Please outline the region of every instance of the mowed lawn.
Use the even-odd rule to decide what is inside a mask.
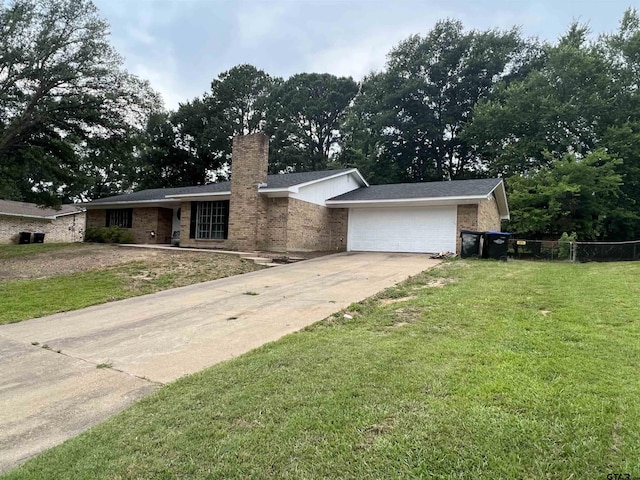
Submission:
[[[453,261],[348,309],[351,319],[340,314],[238,358],[177,381],[101,425],[33,459],[6,477],[12,479],[136,479],[140,478],[299,479],[463,478],[468,479],[598,479],[617,472],[640,477],[640,263],[588,264],[474,261]]]

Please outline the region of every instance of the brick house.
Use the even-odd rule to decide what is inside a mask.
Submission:
[[[324,171],[268,175],[268,138],[262,133],[233,138],[232,181],[200,186],[147,190],[96,200],[87,204],[87,226],[101,227],[116,225],[130,230],[137,243],[169,244],[173,232],[179,232],[180,246],[251,251],[256,250],[281,251],[325,251],[334,250],[419,252],[460,251],[459,234],[461,229],[484,230],[499,230],[501,219],[510,218],[504,186],[501,179],[468,180],[370,186],[356,168]]]
[[[40,232],[45,234],[45,242],[52,243],[81,242],[83,238],[85,223],[85,210],[75,205],[62,205],[60,209],[42,208],[30,203],[4,200],[0,200],[0,244],[17,243],[20,232]]]

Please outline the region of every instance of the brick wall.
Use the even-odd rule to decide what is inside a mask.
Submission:
[[[132,217],[132,228],[128,229],[122,229],[132,233],[135,243],[140,244],[162,244],[170,242],[173,210],[167,208],[147,207],[145,208],[133,208]],[[87,227],[95,227],[102,228],[106,226],[106,210],[102,209],[92,209],[87,211]],[[152,231],[156,234],[154,238],[150,235]]]
[[[264,249],[272,251],[283,252],[287,250],[287,233],[288,213],[289,199],[283,197],[281,198],[271,198],[267,200],[267,225],[265,229],[264,242]]]
[[[234,137],[232,151],[232,166],[231,189],[229,221],[229,242],[232,247],[238,250],[253,250],[266,246],[267,208],[268,199],[264,198],[258,191],[258,184],[266,182],[267,177],[269,141],[267,136],[261,133]]]
[[[459,254],[461,250],[461,246],[460,231],[464,229],[483,232],[486,231],[499,231],[501,224],[500,216],[496,200],[493,196],[488,200],[482,200],[479,204],[465,205],[458,205],[457,212],[457,238],[456,243],[457,253]]]
[[[0,243],[4,244],[13,243],[17,243],[19,232],[45,232],[45,242],[50,243],[60,243],[79,242],[83,240],[85,224],[85,212],[81,213],[63,216],[53,220],[39,219],[0,215]]]
[[[478,204],[471,204],[469,205],[458,205],[457,210],[456,253],[460,254],[461,250],[460,230],[471,230],[478,231]]]
[[[481,231],[500,231],[501,227],[501,221],[499,211],[496,200],[493,196],[487,201],[482,201],[478,206],[478,229]]]
[[[346,209],[331,209],[292,198],[288,198],[287,225],[287,251],[317,251],[344,250],[346,246],[346,239],[347,217]]]
[[[101,209],[94,210],[89,208],[86,213],[86,227],[90,227],[101,228],[105,227],[106,221],[106,211]]]

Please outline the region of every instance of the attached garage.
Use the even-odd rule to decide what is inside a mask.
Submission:
[[[330,208],[348,208],[347,251],[368,251],[421,253],[460,252],[459,235],[462,229],[489,231],[499,230],[501,220],[510,218],[504,185],[501,179],[478,179],[441,182],[377,185],[364,187],[327,200],[325,205]]]
[[[349,214],[347,247],[349,251],[423,252],[456,251],[456,240],[457,210],[456,206],[441,206],[439,207],[399,207],[377,208],[350,208]]]

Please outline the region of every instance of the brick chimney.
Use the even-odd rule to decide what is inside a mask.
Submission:
[[[250,251],[259,249],[266,232],[267,222],[267,201],[258,191],[258,185],[267,181],[269,139],[263,132],[249,135],[233,137],[230,205],[228,239],[234,249]]]

